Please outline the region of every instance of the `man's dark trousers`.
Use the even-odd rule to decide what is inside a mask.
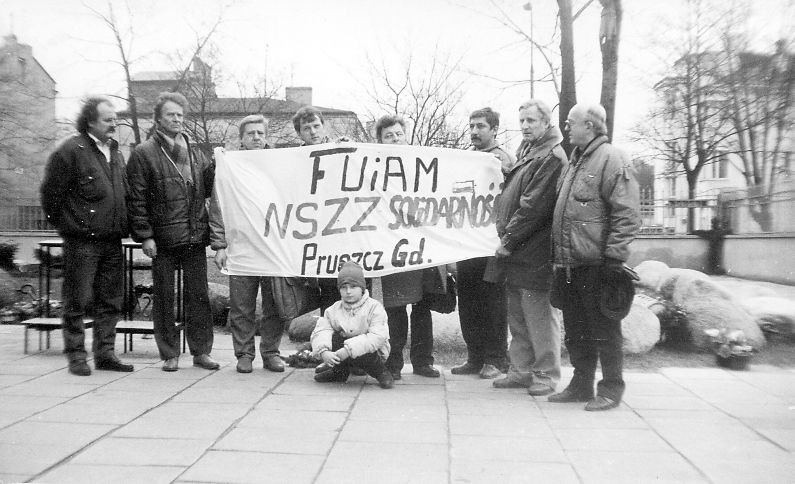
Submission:
[[[115,330],[121,310],[123,298],[123,259],[121,239],[103,240],[91,240],[73,237],[65,237],[63,247],[64,274],[63,293],[65,304],[63,322],[64,352],[70,362],[85,361],[87,354],[84,343],[85,333],[83,318],[87,308],[91,306],[94,318],[92,351],[96,360],[114,358]]]
[[[413,304],[410,319],[411,342],[410,351],[410,359],[414,368],[434,364],[433,349],[433,334],[432,317],[429,304],[426,300],[422,300]],[[391,351],[385,366],[392,372],[399,372],[404,367],[403,350],[408,339],[409,323],[409,318],[406,305],[386,308],[390,339]]]
[[[599,302],[601,282],[599,266],[584,266],[571,269],[567,280],[566,270],[556,269],[556,287],[560,289],[565,331],[565,342],[574,371],[574,375],[569,385],[570,390],[580,393],[592,393],[597,361],[601,363],[603,379],[597,384],[597,394],[620,402],[625,388],[622,374],[623,366],[623,342],[621,330],[621,322],[609,319],[601,313]]]
[[[175,294],[175,271],[180,265],[182,269],[183,295],[185,312],[184,316],[186,337],[190,352],[194,356],[211,353],[213,341],[213,325],[207,285],[207,260],[204,246],[196,244],[165,248],[157,247],[157,254],[152,263],[153,288],[154,296],[152,312],[155,338],[161,358],[164,360],[180,356],[179,331],[175,324],[174,298]]]
[[[462,334],[468,350],[468,362],[476,366],[491,364],[502,370],[507,366],[507,326],[505,292],[501,285],[483,281],[488,258],[482,257],[457,262],[459,316]]]

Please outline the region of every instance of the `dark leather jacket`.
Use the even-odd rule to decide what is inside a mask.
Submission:
[[[169,147],[163,145],[154,136],[134,149],[127,166],[127,174],[129,182],[128,209],[131,222],[132,239],[141,242],[152,237],[158,246],[167,248],[191,244],[209,245],[208,214],[205,201],[211,196],[213,188],[215,165],[208,160],[202,152],[193,146],[188,145],[192,175],[190,183],[185,182],[174,164],[169,157]]]
[[[92,138],[86,134],[80,134],[67,140],[52,153],[47,162],[45,177],[40,188],[42,207],[48,219],[57,229],[61,236],[108,240],[121,239],[128,235],[128,221],[125,200],[127,184],[123,157],[115,141],[111,142],[111,161],[107,162]]]

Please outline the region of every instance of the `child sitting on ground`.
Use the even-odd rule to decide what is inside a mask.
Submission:
[[[390,350],[386,311],[380,302],[370,297],[366,289],[363,268],[351,261],[345,263],[339,271],[337,285],[342,299],[336,302],[325,311],[324,316],[319,318],[310,338],[313,352],[323,360],[325,371],[321,371],[314,376],[317,382],[346,382],[352,366],[360,368],[373,377],[377,379],[381,388],[388,389],[394,386],[393,377],[384,365]]]

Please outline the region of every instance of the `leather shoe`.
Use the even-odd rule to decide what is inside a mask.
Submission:
[[[597,395],[597,396],[588,402],[585,407],[585,411],[603,411],[615,408],[619,406],[620,401],[614,400],[610,398],[601,395]]]
[[[440,372],[436,369],[430,365],[424,365],[418,366],[413,368],[413,373],[422,376],[432,378],[436,378],[440,377]]]
[[[284,362],[279,355],[270,355],[264,358],[264,368],[270,371],[275,372],[284,372],[285,370]]]
[[[510,379],[507,377],[501,378],[493,381],[493,387],[501,389],[522,388],[527,388],[527,385]]]
[[[350,371],[351,375],[358,376],[365,376],[367,375],[366,371],[359,367],[353,366],[351,368],[350,366]]]
[[[316,373],[316,374],[331,370],[333,368],[324,362],[315,367],[314,373]]]
[[[220,364],[215,361],[207,354],[201,354],[193,357],[193,366],[199,367],[208,370],[216,370],[220,368]]]
[[[242,356],[238,359],[236,369],[238,373],[250,373],[253,371],[252,364],[252,358],[247,356]]]
[[[174,372],[178,370],[178,364],[179,360],[178,357],[173,357],[175,358],[170,358],[165,360],[163,366],[162,365],[162,370],[168,372]]]
[[[80,376],[87,376],[91,375],[91,370],[85,360],[74,361],[69,363],[69,372],[75,375]]]
[[[554,403],[586,402],[593,398],[593,393],[589,394],[585,392],[580,392],[567,388],[561,392],[549,396],[547,401]]]
[[[394,386],[394,380],[392,375],[390,371],[384,370],[377,378],[379,385],[382,389],[392,389]]]
[[[121,362],[118,358],[108,358],[106,359],[101,359],[99,360],[95,359],[95,369],[98,370],[114,371],[119,372],[134,372],[134,366],[130,364],[125,364]]]
[[[397,381],[402,379],[401,370],[389,370],[392,376],[394,381]]]
[[[543,396],[548,395],[554,392],[554,389],[548,385],[543,383],[532,383],[528,388],[528,394],[532,396]]]
[[[493,379],[502,376],[502,372],[495,366],[490,364],[484,364],[482,368],[479,373],[480,379]]]
[[[474,364],[467,360],[465,363],[459,366],[451,368],[451,373],[455,375],[459,375],[478,374],[483,366]]]

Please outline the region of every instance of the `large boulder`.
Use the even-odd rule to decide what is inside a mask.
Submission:
[[[309,341],[311,334],[315,327],[319,313],[319,311],[317,310],[298,317],[290,321],[288,325],[288,335],[292,341]]]
[[[628,314],[621,322],[624,352],[630,354],[636,354],[645,353],[649,351],[660,341],[661,335],[660,321],[653,311],[641,304],[633,303]]]
[[[783,298],[762,296],[763,297],[752,297],[740,300],[739,305],[748,312],[764,333],[773,336],[777,336],[791,340],[795,340],[795,301]]]
[[[685,313],[686,323],[692,342],[698,347],[704,349],[712,349],[711,338],[704,333],[705,330],[714,329],[741,330],[745,336],[747,344],[758,350],[765,346],[764,335],[752,316],[736,303],[720,295],[712,295],[699,296],[688,299],[680,306]]]
[[[699,271],[689,269],[671,268],[661,281],[659,292],[665,299],[678,306],[683,306],[689,299],[699,299],[705,297],[721,298],[731,300],[733,295],[721,285],[715,282],[707,275]]]
[[[225,285],[217,283],[208,283],[208,292],[213,320],[213,324],[217,326],[226,326],[227,324],[229,303],[229,287]]]
[[[634,269],[639,277],[638,285],[647,289],[654,291],[658,291],[662,281],[665,279],[670,269],[668,265],[660,261],[649,260],[639,263]]]

